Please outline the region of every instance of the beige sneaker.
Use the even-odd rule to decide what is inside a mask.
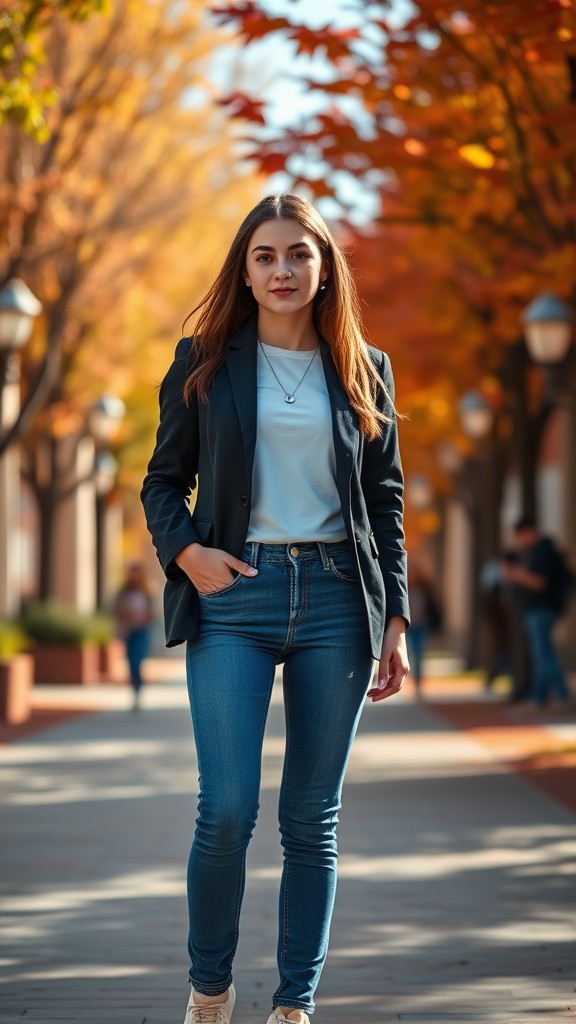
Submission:
[[[195,1002],[196,992],[192,986],[191,989],[184,1024],[230,1024],[235,1002],[235,986],[231,985],[222,996],[222,1002],[209,1001],[209,1003]]]
[[[310,1020],[308,1015],[303,1010],[295,1008],[288,1013],[286,1017],[279,1008],[276,1008],[268,1019],[267,1024],[310,1024]]]

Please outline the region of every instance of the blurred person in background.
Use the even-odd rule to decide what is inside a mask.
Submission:
[[[277,666],[283,664],[286,747],[278,812],[285,860],[280,887],[277,958],[280,978],[267,1024],[308,1024],[326,954],[336,886],[336,828],[347,759],[365,699],[380,701],[397,693],[408,670],[405,635],[408,606],[402,520],[402,477],[389,357],[365,343],[355,286],[343,252],[315,208],[295,194],[265,197],[242,222],[212,288],[198,307],[194,337],[182,339],[160,391],[160,426],[142,493],[149,528],[166,576],[165,615],[168,646],[187,641],[187,677],[200,777],[199,811],[188,867],[190,995],[184,1024],[229,1024],[234,1007],[233,968],[244,888],[246,853],[258,812],[263,736]],[[197,492],[192,516],[186,503],[191,492]],[[378,663],[377,680],[370,690],[374,658]]]
[[[531,678],[530,697],[531,706],[538,711],[545,708],[551,698],[555,699],[559,711],[570,708],[570,696],[565,674],[554,645],[553,630],[565,610],[570,574],[564,557],[552,539],[539,533],[532,517],[524,516],[514,525],[514,537],[519,556],[517,562],[502,562],[502,571],[504,578],[514,585],[524,624],[529,649]]]
[[[150,633],[154,615],[152,595],[144,563],[139,560],[133,560],[128,566],[124,580],[116,596],[114,608],[118,634],[123,640],[130,673],[130,683],[133,694],[133,709],[137,710],[140,705],[140,696],[143,683],[142,665],[149,649]]]
[[[411,621],[410,628],[407,634],[407,641],[410,664],[410,672],[415,688],[416,699],[421,701],[424,659],[431,634],[441,628],[442,616],[439,602],[429,574],[425,570],[422,565],[411,558],[409,562],[408,575],[408,586]]]

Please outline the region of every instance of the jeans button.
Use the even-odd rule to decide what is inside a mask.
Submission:
[[[296,546],[292,546],[290,549],[290,555],[294,556],[298,556],[300,552],[299,553],[299,548]]]

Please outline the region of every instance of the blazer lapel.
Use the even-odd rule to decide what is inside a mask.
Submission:
[[[230,340],[226,361],[227,370],[240,424],[246,456],[249,476],[251,480],[256,439],[257,423],[257,326],[255,318],[250,318]]]
[[[358,417],[350,404],[335,367],[328,344],[322,338],[321,343],[321,354],[332,411],[333,434],[335,449],[337,485],[341,497],[343,510],[349,508],[349,484],[357,454],[359,435]]]

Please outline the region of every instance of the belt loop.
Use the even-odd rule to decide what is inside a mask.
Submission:
[[[328,555],[326,550],[326,546],[324,542],[316,542],[324,570],[329,570],[330,568],[329,560]]]
[[[260,542],[256,542],[252,541],[251,544],[251,549],[250,563],[253,567],[257,568],[260,549]]]

